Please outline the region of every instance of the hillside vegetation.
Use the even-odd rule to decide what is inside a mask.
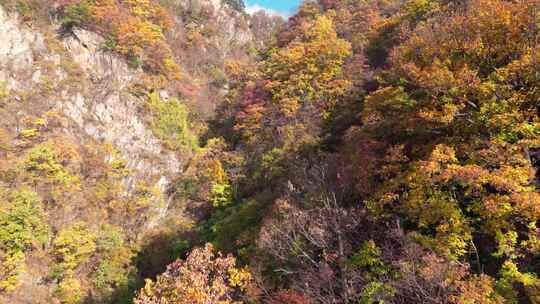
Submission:
[[[467,304],[540,303],[540,73],[540,1],[475,0],[459,1],[419,0],[308,0],[286,21],[261,13],[246,15],[242,1],[213,1],[81,0],[57,1],[46,10],[36,1],[3,0],[2,6],[36,31],[58,33],[50,40],[62,56],[65,73],[89,81],[64,43],[68,36],[82,37],[81,31],[97,34],[103,41],[101,51],[125,63],[134,74],[125,93],[135,99],[135,114],[163,150],[144,155],[144,159],[172,153],[182,169],[172,170],[170,158],[155,171],[129,160],[138,150],[122,149],[130,140],[108,143],[72,126],[70,112],[52,111],[38,101],[56,96],[55,81],[42,81],[29,93],[7,81],[0,89],[0,108],[5,116],[27,115],[22,119],[8,118],[0,127],[0,300],[9,303],[262,304],[368,304],[399,303]],[[59,86],[75,94],[79,89],[75,81],[65,76]],[[222,20],[227,17],[241,33],[231,39]],[[95,85],[82,86],[92,94]],[[93,138],[77,139],[77,132]]]

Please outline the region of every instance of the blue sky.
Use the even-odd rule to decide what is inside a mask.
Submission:
[[[284,16],[290,16],[298,6],[301,0],[245,0],[248,12],[253,12],[257,10],[264,9],[270,13],[277,14]]]

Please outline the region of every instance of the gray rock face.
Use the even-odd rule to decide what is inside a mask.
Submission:
[[[125,181],[128,191],[132,191],[137,180],[150,178],[164,193],[169,185],[171,176],[178,174],[181,169],[181,160],[177,154],[164,148],[145,122],[141,109],[143,100],[132,95],[129,89],[141,71],[130,68],[123,59],[109,52],[101,51],[103,40],[99,35],[83,30],[76,30],[73,35],[60,40],[65,54],[59,54],[46,46],[44,35],[40,30],[32,29],[20,22],[16,14],[8,15],[0,5],[0,82],[5,83],[10,90],[31,90],[39,85],[43,77],[41,69],[35,58],[54,63],[55,82],[66,81],[67,76],[61,65],[67,60],[78,66],[82,72],[80,79],[72,85],[78,90],[65,90],[54,93],[52,99],[41,101],[71,119],[70,131],[83,138],[89,137],[100,142],[111,143],[120,151],[123,158],[127,160],[127,166],[131,173]],[[163,209],[157,213],[163,214]]]
[[[180,161],[174,152],[166,150],[144,122],[141,116],[140,111],[142,100],[135,97],[129,92],[130,86],[141,71],[130,69],[124,61],[113,54],[99,50],[103,40],[99,35],[83,30],[76,30],[73,37],[65,38],[63,42],[73,59],[84,71],[91,86],[87,95],[78,94],[66,97],[57,103],[58,108],[75,122],[88,135],[97,140],[112,143],[128,161],[128,167],[136,174],[126,181],[128,189],[132,189],[135,180],[147,176],[157,176],[159,180],[167,180],[158,184],[164,193],[168,184],[169,176],[176,174],[180,171]]]
[[[2,7],[0,7],[0,81],[8,82],[8,85],[15,88],[18,84],[15,80],[18,74],[23,74],[33,67],[34,60],[34,52],[43,52],[45,48],[42,35],[21,26],[17,18],[8,16]]]
[[[250,43],[253,38],[251,31],[247,28],[248,24],[246,20],[241,16],[241,13],[224,4],[222,0],[191,0],[180,3],[185,11],[200,11],[204,7],[211,7],[212,9],[211,19],[215,21],[217,32],[209,38],[208,45],[220,51],[222,57],[225,58],[237,48],[242,47]],[[203,28],[207,25],[200,22],[197,26]],[[245,24],[241,24],[240,20],[245,20]]]
[[[224,36],[214,41],[219,46],[228,53],[229,53],[233,50],[235,46],[241,46],[249,43],[252,39],[252,35],[249,30],[241,28],[238,22],[239,18],[237,18],[238,12],[233,10],[229,7],[225,8],[222,0],[209,0],[214,8],[218,24],[219,24],[220,31]]]

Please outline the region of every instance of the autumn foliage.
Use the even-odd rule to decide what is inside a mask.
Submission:
[[[537,223],[540,218],[538,180],[540,149],[537,74],[539,5],[537,1],[476,0],[463,2],[433,1],[338,1],[305,2],[278,35],[275,47],[268,50],[256,67],[245,67],[247,78],[235,83],[223,111],[231,116],[234,148],[249,153],[246,171],[251,178],[241,185],[263,184],[273,190],[272,207],[262,223],[256,246],[270,261],[279,278],[273,302],[303,298],[319,303],[533,303],[540,301],[540,273],[535,261],[539,252]],[[261,258],[251,257],[254,264],[260,265]],[[245,196],[255,196],[247,190]]]
[[[466,1],[422,0],[321,0],[305,2],[284,25],[259,13],[250,26],[275,26],[279,33],[256,32],[266,44],[250,51],[252,57],[227,61],[223,69],[210,67],[216,84],[222,85],[224,96],[199,139],[192,131],[186,104],[178,98],[161,98],[158,92],[149,93],[145,109],[152,115],[151,130],[170,149],[190,152],[181,176],[176,177],[167,192],[173,202],[166,206],[194,216],[187,233],[155,240],[161,246],[171,239],[178,248],[158,254],[159,246],[145,251],[172,262],[162,274],[138,287],[135,304],[218,303],[312,304],[363,303],[503,304],[540,303],[540,110],[539,45],[540,3],[535,0],[470,0]],[[89,267],[94,286],[111,293],[116,286],[128,286],[132,253],[114,227],[94,227],[83,221],[52,228],[40,220],[44,202],[58,207],[82,190],[104,206],[105,214],[127,231],[142,225],[157,196],[152,186],[137,184],[134,197],[122,198],[119,177],[125,175],[123,163],[94,163],[105,168],[101,183],[82,181],[74,168],[81,165],[80,152],[91,152],[52,140],[33,144],[40,137],[41,125],[33,124],[19,132],[20,141],[29,145],[13,170],[12,179],[50,195],[42,198],[26,188],[0,191],[0,262],[0,290],[14,290],[25,272],[24,261],[46,243],[51,229],[55,235],[48,243],[56,265],[51,278],[57,281],[54,294],[65,303],[78,303],[90,290],[76,272]],[[161,5],[151,0],[56,1],[65,28],[82,27],[97,31],[106,38],[105,47],[125,57],[130,63],[152,73],[175,77],[178,71],[165,35],[173,22]],[[205,33],[219,29],[199,28],[192,22],[185,32],[192,48],[203,47]],[[199,7],[200,19],[212,15],[207,7]],[[241,11],[243,5],[236,1],[225,1]]]
[[[190,253],[185,261],[177,261],[170,265],[165,273],[159,276],[156,282],[148,281],[135,300],[134,304],[158,304],[177,303],[196,304],[217,303],[230,304],[241,303],[242,293],[246,291],[251,282],[251,275],[246,269],[236,268],[236,260],[231,256],[224,257],[219,253],[215,253],[212,245],[208,244],[203,248],[196,249]]]
[[[147,71],[165,76],[171,79],[179,78],[179,68],[174,59],[170,48],[165,38],[165,32],[171,29],[173,25],[172,18],[166,10],[155,1],[151,0],[62,0],[56,2],[66,31],[75,26],[85,27],[98,32],[105,36],[106,40],[104,47],[114,51],[126,57],[132,66],[136,67],[141,66]]]

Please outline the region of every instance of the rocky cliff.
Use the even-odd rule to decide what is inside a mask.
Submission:
[[[9,14],[0,7],[0,78],[11,99],[20,99],[19,94],[27,93],[31,95],[40,90],[47,98],[33,97],[31,107],[21,106],[11,119],[18,120],[27,115],[39,116],[39,112],[56,111],[66,118],[66,124],[61,131],[83,139],[113,144],[127,161],[127,167],[131,172],[125,182],[129,191],[138,179],[152,177],[157,180],[161,191],[165,191],[171,176],[179,173],[181,169],[181,156],[165,148],[153,134],[141,108],[145,100],[132,91],[144,73],[141,69],[130,68],[124,59],[113,53],[101,50],[104,38],[92,32],[75,28],[72,33],[62,36],[60,25],[53,22],[47,28],[31,26],[16,13]],[[247,46],[251,40],[249,29],[245,27],[246,21],[238,17],[238,13],[223,5],[220,0],[205,1],[190,1],[179,3],[179,7],[188,14],[183,17],[176,16],[177,28],[187,29],[198,27],[201,32],[207,27],[219,28],[220,32],[203,38],[203,47],[196,50],[198,61],[206,60],[222,66],[230,54],[240,46]],[[195,71],[193,61],[182,61],[189,51],[178,52],[178,56],[187,73],[192,72],[199,75],[183,75],[190,80],[206,77],[205,82],[213,81],[211,76]],[[203,9],[208,9],[206,20],[213,20],[211,24],[197,23],[189,18],[190,14],[200,14]],[[159,93],[164,97],[174,94],[170,91],[164,90]],[[205,83],[189,83],[202,88]],[[216,59],[211,53],[215,51],[219,53]],[[197,94],[189,101],[197,102]],[[5,127],[12,129],[9,123]]]
[[[130,289],[137,272],[132,262],[145,238],[166,220],[174,217],[176,222],[187,223],[191,220],[183,217],[174,181],[180,177],[197,148],[192,144],[170,144],[189,132],[191,143],[203,130],[203,120],[210,115],[214,106],[226,92],[224,68],[228,60],[247,60],[249,50],[253,44],[248,17],[217,0],[199,1],[171,1],[166,8],[174,23],[164,36],[172,51],[173,59],[180,68],[180,78],[155,86],[147,86],[148,80],[157,76],[140,65],[134,65],[123,54],[106,49],[109,37],[90,26],[73,26],[68,28],[56,5],[43,5],[38,1],[0,1],[0,137],[0,213],[15,207],[21,200],[35,211],[46,214],[39,224],[46,227],[43,240],[31,240],[23,247],[0,247],[0,303],[50,303],[57,300],[63,303],[119,301]],[[112,234],[120,242],[108,249],[100,248],[100,240],[110,239]],[[115,278],[99,276],[103,267],[113,267]],[[66,238],[80,244],[67,250]],[[7,232],[7,238],[15,237],[16,232]],[[78,252],[85,244],[89,246],[85,252]],[[187,224],[170,224],[179,229]],[[177,119],[176,113],[186,116]],[[78,301],[64,300],[71,297]]]

